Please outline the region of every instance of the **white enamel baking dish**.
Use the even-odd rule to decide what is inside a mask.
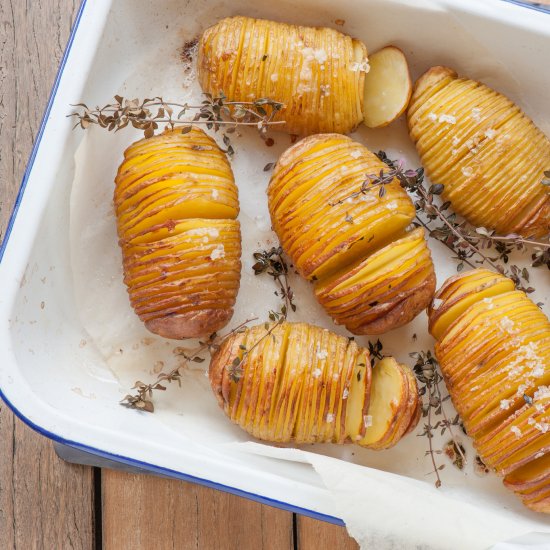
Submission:
[[[532,116],[545,109],[550,82],[550,71],[546,70],[550,40],[550,17],[543,9],[527,8],[500,0],[340,0],[301,0],[299,14],[282,2],[238,0],[227,4],[214,0],[157,0],[83,0],[70,38],[0,252],[0,386],[2,398],[24,422],[51,439],[97,455],[173,477],[197,482],[274,505],[337,523],[341,522],[327,490],[308,466],[264,459],[221,454],[203,443],[179,437],[153,415],[141,414],[119,407],[120,389],[109,377],[104,377],[97,354],[92,347],[81,345],[83,334],[73,297],[68,233],[69,201],[74,154],[83,134],[71,131],[73,121],[65,117],[70,105],[84,98],[92,103],[107,101],[116,91],[109,87],[109,72],[125,72],[125,48],[147,49],[147,44],[164,29],[173,12],[192,21],[199,28],[225,15],[239,13],[278,18],[289,12],[293,21],[329,25],[337,18],[349,21],[346,31],[365,40],[372,51],[386,42],[397,42],[415,63],[415,58],[431,53],[438,64],[448,63],[463,71],[468,69],[469,46],[452,39],[459,26],[481,42],[486,53],[485,71],[473,75],[491,82],[493,68],[504,65],[513,77],[499,87],[521,102]],[[365,37],[363,27],[377,20],[382,30]],[[541,126],[547,133],[550,129],[548,116]]]

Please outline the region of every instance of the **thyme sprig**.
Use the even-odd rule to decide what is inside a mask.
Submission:
[[[484,228],[475,228],[463,220],[459,220],[455,213],[450,212],[451,203],[447,201],[440,204],[434,199],[443,192],[443,185],[437,184],[426,187],[424,180],[424,172],[422,168],[405,170],[402,163],[389,159],[383,150],[376,155],[388,166],[389,170],[382,170],[377,174],[367,175],[359,190],[333,204],[339,204],[362,194],[368,194],[373,187],[379,186],[378,196],[385,196],[385,186],[389,184],[396,178],[404,189],[413,195],[416,212],[416,222],[426,228],[430,237],[438,240],[453,252],[453,257],[457,262],[457,271],[462,270],[465,264],[473,268],[484,264],[512,279],[518,287],[528,293],[535,289],[529,286],[529,274],[527,269],[509,264],[510,254],[515,250],[526,251],[528,246],[532,248],[532,266],[546,265],[550,270],[550,241],[539,241],[514,234],[500,236]],[[438,221],[440,225],[434,226]]]
[[[435,485],[438,489],[441,485],[441,479],[439,473],[446,465],[437,465],[436,456],[443,451],[434,449],[432,440],[435,432],[440,431],[441,436],[448,430],[451,437],[453,446],[463,467],[466,462],[464,448],[457,439],[453,431],[453,426],[461,425],[458,414],[450,420],[446,413],[444,403],[449,399],[449,395],[443,395],[440,384],[443,380],[438,363],[430,350],[429,350],[410,353],[410,357],[416,361],[414,365],[413,370],[420,385],[419,390],[419,395],[424,397],[422,412],[422,417],[426,419],[423,432],[417,435],[428,437],[428,449],[425,454],[430,456],[436,479]],[[433,419],[434,415],[443,417],[434,423]]]
[[[286,321],[287,317],[287,310],[284,304],[279,312],[271,310],[269,313],[269,318],[273,323],[266,322],[264,325],[265,332],[249,349],[241,345],[242,355],[235,358],[228,370],[228,373],[231,380],[236,383],[242,378],[244,372],[242,365],[250,353],[262,342],[272,334],[279,325]]]
[[[289,284],[288,279],[289,267],[284,257],[283,248],[279,246],[266,250],[261,250],[254,252],[253,256],[256,261],[252,267],[256,276],[265,273],[273,278],[279,288],[274,294],[278,296],[284,301],[281,311],[284,316],[288,310],[296,311],[296,306],[294,302],[294,294]]]
[[[114,95],[114,102],[94,109],[83,103],[71,105],[80,109],[68,115],[77,119],[75,126],[85,129],[92,125],[116,132],[130,126],[137,129],[143,130],[145,139],[152,137],[162,124],[172,130],[179,126],[183,134],[189,132],[194,124],[201,124],[216,131],[226,127],[223,140],[229,154],[233,154],[229,136],[239,126],[251,126],[257,128],[264,140],[269,126],[284,124],[284,121],[274,121],[275,117],[284,105],[268,98],[263,98],[247,102],[226,101],[226,97],[222,95],[216,97],[208,93],[204,93],[205,99],[198,105],[166,101],[159,96],[142,100],[125,98],[119,95]],[[194,114],[190,120],[189,114]]]
[[[225,336],[220,336],[216,333],[211,334],[205,342],[199,341],[199,346],[189,350],[185,348],[179,347],[174,350],[175,354],[184,358],[177,366],[167,373],[159,373],[155,381],[147,384],[141,381],[136,381],[132,389],[137,391],[135,393],[126,395],[120,402],[121,405],[127,408],[139,410],[152,413],[154,412],[154,405],[152,399],[154,391],[164,391],[167,389],[165,384],[175,382],[181,385],[181,374],[183,369],[188,366],[190,362],[201,363],[205,361],[203,354],[207,351],[211,353],[219,349],[220,342],[231,335],[239,333],[245,330],[246,325],[258,319],[254,317],[246,320],[232,329]]]

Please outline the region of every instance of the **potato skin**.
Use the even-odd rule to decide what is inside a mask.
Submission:
[[[453,277],[446,282],[435,297],[439,304],[429,307],[430,329],[433,333],[437,322],[444,320],[444,325],[437,328],[438,340],[435,351],[454,405],[461,416],[468,434],[473,437],[475,446],[485,464],[506,478],[506,485],[517,493],[528,507],[538,511],[550,512],[546,498],[550,493],[550,343],[550,322],[535,304],[522,292],[513,289],[513,284],[504,276],[480,268]]]
[[[550,141],[521,110],[509,99],[479,82],[462,77],[450,68],[438,66],[428,70],[416,83],[408,110],[409,131],[427,174],[433,183],[444,185],[443,199],[451,201],[454,210],[476,225],[493,229],[504,235],[511,233],[539,237],[550,233],[550,197],[547,187],[541,184],[545,170],[549,170]]]
[[[239,222],[235,219],[238,213],[238,195],[229,163],[215,142],[200,129],[195,128],[184,134],[176,130],[134,143],[128,148],[115,180],[114,200],[120,246],[122,250],[124,277],[132,306],[149,331],[164,337],[178,339],[208,335],[225,326],[232,316],[240,279],[241,236]]]
[[[338,324],[342,324],[354,334],[380,334],[408,323],[429,304],[435,288],[435,273],[423,229],[408,230],[416,213],[411,200],[396,179],[384,186],[385,193],[381,197],[379,186],[369,186],[361,192],[366,175],[377,175],[389,168],[365,147],[347,137],[335,134],[320,134],[305,138],[283,153],[276,165],[268,189],[269,208],[273,227],[285,251],[300,274],[314,283],[316,298]]]
[[[284,130],[292,134],[305,135],[321,132],[349,133],[363,120],[363,92],[365,71],[368,70],[366,48],[363,43],[333,29],[306,27],[239,16],[224,19],[206,30],[200,38],[198,54],[198,77],[203,90],[217,97],[221,92],[231,101],[252,101],[262,98],[268,98],[283,103],[284,107],[276,119],[285,121]]]
[[[345,443],[354,442],[375,450],[389,448],[415,428],[419,420],[420,401],[415,377],[410,369],[392,360],[404,390],[400,395],[387,394],[387,407],[393,411],[389,418],[388,427],[379,439],[368,444],[361,441],[369,428],[365,420],[369,413],[372,377],[368,351],[349,339],[313,325],[283,322],[279,324],[258,325],[232,334],[225,339],[212,357],[209,374],[212,390],[220,406],[231,420],[256,438],[274,442],[314,443],[318,442]]]

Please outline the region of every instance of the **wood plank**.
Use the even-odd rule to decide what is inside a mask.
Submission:
[[[297,516],[297,545],[299,550],[319,550],[326,549],[349,550],[358,550],[359,546],[355,540],[349,536],[345,528],[303,516]]]
[[[49,441],[35,433],[16,419],[5,405],[0,410],[0,530],[3,548],[15,548],[25,550],[33,548],[76,548],[89,549],[94,547],[93,528],[93,469],[66,464],[57,458]],[[5,228],[46,103],[77,6],[76,0],[60,0],[44,2],[21,2],[17,0],[0,0],[0,146],[0,232]]]
[[[103,550],[121,550],[137,548],[144,550],[152,549],[159,550],[178,548],[208,550],[293,550],[293,519],[291,513],[265,506],[249,500],[197,485],[179,481],[113,471],[104,470],[102,476],[103,527]]]

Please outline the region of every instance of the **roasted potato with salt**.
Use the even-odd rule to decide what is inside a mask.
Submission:
[[[435,275],[430,252],[425,240],[423,228],[409,229],[416,212],[411,200],[395,178],[383,186],[384,194],[378,185],[363,186],[368,175],[378,176],[381,171],[389,171],[388,167],[364,146],[344,136],[333,134],[324,134],[305,138],[286,151],[276,164],[268,189],[269,208],[273,227],[279,237],[282,246],[301,275],[314,282],[315,293],[319,302],[334,319],[355,334],[379,334],[407,323],[428,306],[435,289]]]
[[[277,324],[259,325],[231,335],[221,345],[212,358],[209,370],[211,386],[220,406],[231,420],[255,437],[273,442],[318,443],[323,442],[340,443],[353,442],[372,449],[384,449],[393,446],[418,424],[421,406],[415,377],[410,369],[387,356],[371,368],[368,351],[347,338],[310,324],[281,322]]]
[[[266,98],[285,104],[275,119],[285,121],[284,130],[292,134],[305,135],[323,132],[349,133],[365,119],[366,125],[377,126],[386,125],[403,112],[407,105],[412,87],[407,62],[401,51],[393,47],[377,57],[371,69],[367,57],[367,49],[362,42],[330,28],[313,28],[238,16],[224,19],[206,30],[200,38],[198,53],[198,74],[200,83],[204,91],[216,96],[222,93],[231,101],[248,102]],[[368,104],[368,111],[364,113],[364,102]]]
[[[415,144],[423,165],[432,183],[444,185],[443,199],[451,201],[453,209],[477,226],[493,229],[503,235],[514,233],[526,236],[546,236],[550,231],[550,198],[548,186],[543,185],[544,172],[550,169],[550,141],[521,110],[518,106],[503,95],[476,81],[459,77],[453,70],[445,67],[433,67],[417,81],[408,110],[408,122],[411,137]]]
[[[165,337],[177,339],[207,335],[222,328],[231,318],[240,282],[241,237],[239,223],[236,219],[239,211],[238,194],[230,165],[215,141],[198,128],[194,127],[187,133],[176,130],[135,142],[127,149],[115,180],[114,201],[119,239],[123,256],[124,278],[134,310],[150,331]]]
[[[448,279],[437,294],[429,312],[429,330],[437,340],[435,351],[454,404],[483,461],[505,478],[505,484],[516,492],[527,506],[535,510],[550,513],[550,370],[550,321],[522,291],[517,290],[510,279],[484,269],[477,269]]]

